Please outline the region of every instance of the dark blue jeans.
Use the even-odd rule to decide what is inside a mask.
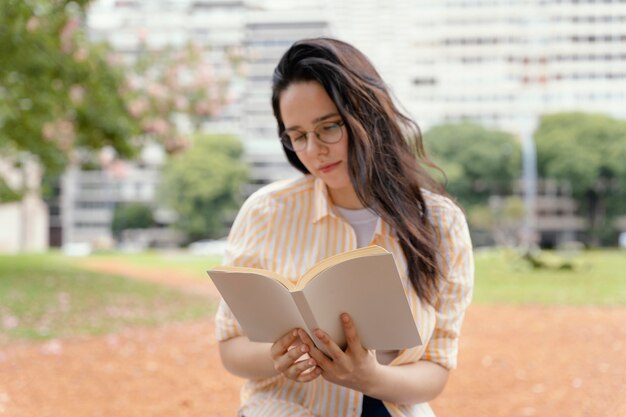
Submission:
[[[388,411],[384,405],[382,401],[373,398],[366,395],[364,395],[363,398],[362,412],[361,417],[392,417]]]

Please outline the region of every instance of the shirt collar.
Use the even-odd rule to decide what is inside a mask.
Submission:
[[[313,224],[317,223],[326,217],[338,217],[334,212],[332,203],[329,196],[327,187],[321,179],[315,177],[314,188],[314,209]],[[393,236],[395,235],[391,227],[379,217],[377,221],[376,228],[374,232],[374,236],[380,235],[381,236]]]
[[[314,212],[313,223],[316,223],[320,221],[324,218],[328,216],[334,215],[331,204],[330,199],[327,188],[323,181],[319,178],[315,178],[314,187],[314,205],[315,203]]]

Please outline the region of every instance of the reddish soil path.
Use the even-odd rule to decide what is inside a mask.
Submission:
[[[219,293],[207,276],[204,280],[199,278],[197,274],[187,273],[176,269],[160,268],[150,268],[134,265],[121,261],[116,261],[97,259],[85,259],[79,261],[79,266],[91,270],[116,275],[121,275],[160,284],[172,286],[185,291],[219,297]]]
[[[533,416],[610,417],[626,416],[626,308],[565,308],[472,306],[464,325],[459,369],[454,371],[444,394],[432,404],[439,417],[529,417]],[[211,321],[172,325],[152,330],[130,330],[120,334],[83,340],[67,340],[36,344],[0,346],[0,416],[23,417],[89,417],[93,416],[136,417],[192,417],[235,416],[241,380],[228,374],[220,365]]]
[[[153,330],[133,330],[119,335],[82,340],[67,340],[43,344],[5,347],[0,352],[0,416],[23,417],[149,417],[234,416],[238,400],[238,391],[241,381],[225,372],[220,365],[211,322],[169,326]]]

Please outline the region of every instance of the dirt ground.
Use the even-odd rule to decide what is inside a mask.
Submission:
[[[228,374],[220,365],[211,321],[171,325],[151,330],[136,329],[109,336],[79,340],[58,340],[37,344],[15,344],[0,347],[0,416],[21,417],[200,417],[235,416],[242,380]],[[459,368],[453,372],[445,391],[432,405],[438,417],[515,417],[546,416],[591,417],[626,417],[626,308],[581,308],[485,306],[471,306],[463,330]],[[189,277],[179,277],[173,283],[171,271],[154,271],[108,263],[104,265],[90,264],[92,268],[118,272],[181,287],[211,297],[216,293],[207,283],[201,287]]]

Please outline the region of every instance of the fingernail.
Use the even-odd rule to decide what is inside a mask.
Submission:
[[[304,345],[300,348],[300,351],[304,353],[305,352],[307,351],[307,347],[308,346]]]
[[[347,314],[343,314],[342,317],[342,319],[344,323],[348,323],[349,321],[350,320],[348,315]]]
[[[309,365],[314,366],[315,366],[315,361],[316,360],[310,359],[308,363]]]

